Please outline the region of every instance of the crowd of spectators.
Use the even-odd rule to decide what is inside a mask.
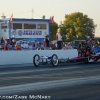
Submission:
[[[12,38],[13,39],[5,39],[2,37],[0,41],[0,50],[57,50],[58,49],[57,46],[57,42],[53,42],[55,43],[49,41],[48,44],[49,42],[47,49],[45,45],[44,44],[44,40],[43,42],[39,42],[35,40],[36,41],[30,42],[25,41],[21,41],[17,42],[19,41],[16,42],[16,39]],[[62,42],[62,50],[73,49],[74,49],[74,45],[68,42]],[[87,40],[87,42],[92,48],[97,47],[99,46],[100,48],[100,42],[96,42],[90,38]],[[78,49],[79,48],[83,48],[84,47],[84,43],[80,42],[79,43]]]
[[[44,50],[47,48],[44,46],[44,42],[39,42],[35,40],[34,42],[21,41],[17,42],[16,41],[14,38],[10,39],[4,39],[2,36],[0,43],[0,50]],[[69,49],[73,49],[73,48],[70,43],[64,42],[62,44],[62,49],[66,50]],[[49,41],[49,45],[48,50],[56,50],[57,48],[57,42],[54,43],[50,42]]]
[[[100,49],[100,41],[93,39],[90,37],[88,37],[86,41],[87,42],[79,42],[79,48],[83,48],[87,45],[90,46],[91,50],[92,49],[99,47]]]

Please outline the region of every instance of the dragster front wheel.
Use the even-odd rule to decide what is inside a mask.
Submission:
[[[57,66],[58,64],[58,56],[55,54],[53,54],[51,58],[51,63],[53,66]]]
[[[37,53],[36,55],[34,55],[33,59],[33,63],[37,68],[39,66],[40,62],[40,57]]]

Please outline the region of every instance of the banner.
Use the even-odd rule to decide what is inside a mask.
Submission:
[[[11,32],[11,37],[20,38],[44,38],[45,37],[45,33],[46,35],[48,32],[46,31],[48,30],[30,30],[32,29],[26,30],[28,29],[24,30],[22,29],[18,29]],[[48,35],[49,35],[50,34],[48,34]]]

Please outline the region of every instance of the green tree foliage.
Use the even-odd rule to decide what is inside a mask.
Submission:
[[[66,41],[67,37],[66,39],[66,28],[65,28],[63,23],[62,22],[61,20],[60,23],[59,27],[61,30],[61,35],[65,37],[62,37],[63,41]]]
[[[82,14],[84,13],[77,12],[67,15],[65,15],[65,19],[63,23],[63,24],[60,25],[64,31],[63,30],[62,34],[67,35],[67,40],[70,39],[68,40],[81,39],[86,39],[87,35],[88,36],[94,37],[95,28],[96,26],[93,21],[93,19],[89,18],[87,17],[89,16]]]
[[[55,21],[54,23],[50,23],[50,39],[51,41],[56,39],[56,34],[58,27],[58,25]]]

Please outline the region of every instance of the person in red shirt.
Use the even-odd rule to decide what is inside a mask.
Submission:
[[[6,39],[6,41],[4,45],[4,50],[8,50],[8,43],[10,42],[9,39]]]

